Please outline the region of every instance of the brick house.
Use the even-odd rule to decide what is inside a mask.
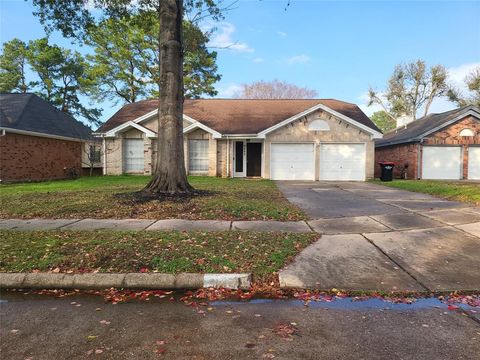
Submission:
[[[87,167],[86,156],[86,151],[95,151],[94,142],[91,133],[91,129],[76,120],[71,116],[57,109],[46,101],[34,94],[0,94],[0,182],[37,181],[68,178],[82,173],[82,167]],[[101,159],[98,159],[96,166],[101,166]]]
[[[383,139],[377,139],[375,146],[375,162],[390,161],[395,162],[394,177],[412,179],[463,179],[480,180],[480,109],[473,106],[466,106],[453,110],[436,114],[431,114],[400,127],[384,135]],[[375,170],[375,177],[380,177],[380,168],[377,164]]]
[[[356,180],[361,181],[374,177],[374,139],[382,136],[381,132],[365,114],[354,104],[331,99],[284,100],[199,99],[195,100],[185,100],[183,122],[185,165],[188,174],[227,177],[260,177],[278,180]],[[146,100],[124,106],[96,131],[96,135],[103,138],[105,151],[104,170],[105,174],[151,174],[155,168],[158,100]]]

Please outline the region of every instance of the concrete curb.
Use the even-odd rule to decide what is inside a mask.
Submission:
[[[95,290],[111,288],[136,289],[194,289],[211,287],[220,288],[220,287],[234,289],[248,289],[251,285],[251,274],[244,273],[236,274],[208,274],[186,273],[173,274],[155,273],[95,273],[73,274],[49,273],[0,273],[0,289],[66,289]]]

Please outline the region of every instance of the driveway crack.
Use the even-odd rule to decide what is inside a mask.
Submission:
[[[434,291],[430,289],[415,276],[406,269],[387,253],[364,235],[365,234],[359,234],[364,237],[366,241],[367,241],[371,244],[381,253],[385,256],[400,269],[410,276],[411,278],[427,291],[429,292],[433,292]]]

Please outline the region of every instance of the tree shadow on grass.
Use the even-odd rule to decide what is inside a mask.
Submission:
[[[214,196],[221,193],[217,191],[203,190],[195,190],[188,193],[173,194],[167,193],[162,193],[153,195],[146,193],[142,191],[122,193],[118,193],[113,195],[114,197],[118,199],[123,203],[127,205],[131,205],[144,204],[153,201],[165,202],[182,203],[189,201],[195,198],[203,197],[207,197]]]

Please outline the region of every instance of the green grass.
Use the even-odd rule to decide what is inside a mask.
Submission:
[[[141,190],[150,178],[146,176],[106,176],[102,177],[84,177],[74,180],[70,180],[36,183],[0,185],[0,197],[1,201],[0,218],[134,218],[157,219],[176,218],[193,219],[260,220],[272,219],[277,220],[300,220],[306,217],[300,210],[285,199],[272,181],[266,180],[227,179],[211,177],[190,177],[189,181],[197,189],[214,191],[213,195],[196,197],[179,201],[165,200],[153,200],[145,202],[133,202],[127,198],[117,195],[131,193]]]
[[[318,238],[317,234],[234,232],[216,232],[212,233],[192,232],[144,232],[88,231],[45,231],[23,232],[11,230],[0,230],[0,271],[5,272],[57,271],[64,272],[138,272],[143,268],[164,273],[192,272],[209,273],[251,272],[259,278],[265,277],[277,271],[290,261],[298,252]]]
[[[471,203],[478,205],[480,205],[480,184],[456,181],[424,180],[395,180],[391,182],[376,182],[379,184],[411,191],[429,194],[445,199]]]

